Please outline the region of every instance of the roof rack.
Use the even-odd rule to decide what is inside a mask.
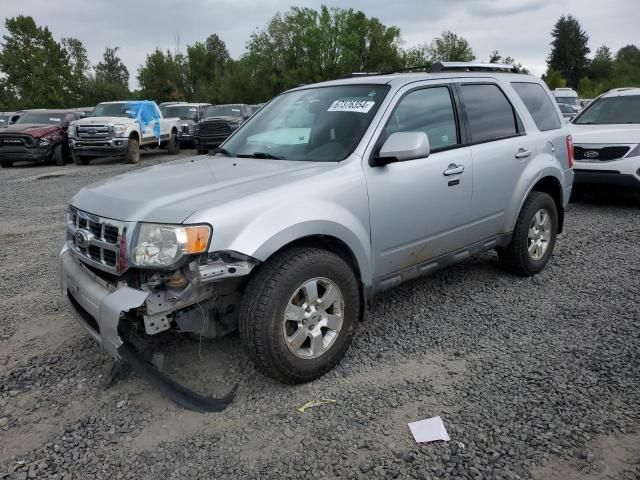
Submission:
[[[515,65],[492,63],[459,62],[435,62],[429,70],[429,73],[434,73],[450,71],[465,71],[469,72],[480,71],[486,71],[507,70],[513,73],[519,73],[519,69]]]

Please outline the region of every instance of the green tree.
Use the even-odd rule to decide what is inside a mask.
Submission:
[[[84,103],[87,97],[90,86],[90,64],[86,50],[81,41],[75,38],[62,38],[61,43],[67,55],[71,71],[70,74],[70,85],[69,100],[70,106],[79,106]]]
[[[49,108],[64,107],[69,101],[74,86],[67,53],[61,45],[55,41],[48,27],[38,27],[33,18],[28,16],[19,16],[12,18],[7,18],[5,22],[7,33],[3,36],[2,49],[0,53],[0,71],[4,78],[4,91],[3,96],[15,99],[22,108]]]
[[[556,88],[561,88],[566,87],[567,83],[566,79],[564,79],[559,71],[555,70],[548,70],[546,74],[542,77],[545,82],[550,90],[554,90]]]
[[[581,27],[578,21],[571,15],[566,16],[562,15],[556,23],[552,32],[553,41],[551,43],[552,49],[547,61],[548,70],[557,70],[567,80],[567,84],[572,87],[577,87],[579,80],[588,73],[589,61],[587,56],[590,52],[588,45],[589,37]]]
[[[512,65],[518,68],[519,72],[529,75],[530,71],[520,63],[513,58],[509,56],[503,58],[497,49],[490,54],[489,63],[499,64]]]
[[[86,101],[88,106],[102,101],[119,100],[124,100],[130,98],[130,94],[128,85],[129,79],[129,73],[127,68],[118,55],[119,47],[106,47],[101,61],[94,66],[94,76],[89,83],[89,94]]]
[[[205,42],[199,42],[187,47],[185,70],[184,74],[186,79],[186,94],[188,99],[193,100],[208,101],[212,103],[220,103],[220,90],[224,71],[231,59],[225,43],[214,33],[208,37]]]
[[[467,40],[450,31],[444,31],[441,36],[436,38],[425,48],[428,56],[432,62],[441,61],[472,61],[476,58]]]
[[[156,48],[154,52],[148,55],[144,64],[138,70],[137,80],[140,86],[143,97],[161,102],[168,101],[182,101],[187,98],[185,74],[186,70],[186,64],[184,56],[178,53],[174,54],[168,51],[165,53]]]
[[[368,17],[362,12],[351,9],[329,8],[322,6],[319,10],[295,7],[283,14],[276,14],[265,28],[252,34],[247,45],[247,54],[242,58],[230,78],[242,70],[247,76],[247,88],[253,98],[264,100],[287,88],[302,84],[337,78],[353,72],[368,72],[393,70],[402,67],[403,61],[400,46],[400,30],[396,27],[387,27],[377,19]]]
[[[597,81],[608,79],[612,76],[614,67],[614,59],[610,49],[604,45],[597,49],[594,57],[590,64],[589,73],[589,77]]]

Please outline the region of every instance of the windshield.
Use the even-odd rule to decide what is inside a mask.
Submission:
[[[567,104],[559,103],[559,107],[562,113],[574,113],[574,111],[571,106]]]
[[[106,103],[98,104],[94,109],[89,116],[94,117],[130,117],[128,104],[125,101],[120,103]]]
[[[337,162],[345,159],[353,152],[370,123],[390,87],[383,85],[346,85],[342,86],[310,88],[291,92],[279,96],[257,112],[245,125],[223,145],[224,153],[235,156],[258,158],[271,158],[287,160]]]
[[[566,97],[555,97],[558,104],[566,104],[575,106],[580,107],[580,103],[578,98],[576,97],[568,97],[564,96]]]
[[[184,105],[177,106],[167,106],[163,112],[163,116],[167,118],[179,118],[182,120],[197,120],[198,116],[198,108],[194,106]]]
[[[63,123],[65,114],[63,113],[41,112],[26,112],[15,124],[54,124],[59,125]]]
[[[242,117],[243,110],[241,105],[221,105],[221,106],[208,107],[205,113],[205,117],[217,117],[221,116]]]
[[[628,96],[604,97],[596,100],[590,104],[574,122],[576,124],[640,124],[640,95],[636,95]]]

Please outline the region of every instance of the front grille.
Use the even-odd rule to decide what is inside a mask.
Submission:
[[[103,140],[111,138],[111,130],[109,125],[81,125],[76,127],[76,138],[80,140]]]
[[[7,147],[17,147],[28,146],[33,145],[34,141],[33,137],[26,135],[0,135],[0,146]]]
[[[81,261],[93,267],[114,275],[120,274],[119,267],[119,257],[120,241],[125,232],[125,223],[96,216],[70,206],[67,218],[67,228],[69,232],[69,247]]]
[[[228,122],[224,121],[208,121],[206,122],[201,122],[199,128],[199,133],[204,136],[209,135],[217,135],[215,136],[224,135],[228,136],[233,132]]]
[[[602,161],[608,161],[620,159],[629,152],[630,148],[629,146],[611,146],[599,148],[588,148],[575,145],[574,148],[574,156],[575,160]]]

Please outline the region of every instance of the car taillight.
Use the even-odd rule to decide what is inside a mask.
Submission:
[[[574,162],[574,152],[572,136],[571,135],[567,135],[566,139],[566,143],[568,160],[568,164],[569,168],[573,168]]]

